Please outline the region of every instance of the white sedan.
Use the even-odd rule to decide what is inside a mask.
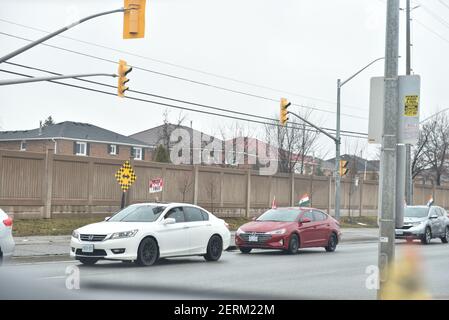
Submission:
[[[165,204],[161,203],[143,203],[128,206],[111,217],[102,222],[91,224],[73,231],[71,241],[71,256],[83,263],[88,265],[95,264],[99,259],[130,261],[134,261],[138,264],[148,266],[153,264],[160,258],[179,256],[201,255],[208,261],[216,261],[221,257],[222,251],[228,248],[231,236],[226,222],[200,207],[188,204],[178,203]]]
[[[4,259],[10,258],[13,254],[14,249],[15,245],[12,235],[12,230],[13,220],[0,208],[0,265]]]

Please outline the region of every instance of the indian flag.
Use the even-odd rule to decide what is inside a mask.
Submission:
[[[301,207],[310,206],[310,199],[308,194],[304,194],[300,199],[299,202],[299,206]]]
[[[433,197],[431,196],[428,201],[427,203],[427,207],[428,205],[429,207],[433,205],[434,201]]]

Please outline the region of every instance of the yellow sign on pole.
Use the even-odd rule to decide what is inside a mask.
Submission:
[[[124,12],[123,35],[123,39],[144,38],[145,32],[145,14],[146,0],[125,0],[124,3],[125,12]]]
[[[418,116],[419,102],[419,96],[417,95],[407,95],[409,96],[405,96],[404,107],[404,115],[410,117],[414,117]]]
[[[127,160],[117,172],[116,172],[115,176],[123,192],[126,192],[130,187],[136,180],[136,176],[133,169],[130,164]]]

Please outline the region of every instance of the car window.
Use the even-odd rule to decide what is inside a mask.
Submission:
[[[313,211],[309,210],[311,211],[308,211],[303,214],[303,218],[307,218],[311,220],[311,221],[315,221],[315,217],[314,216]]]
[[[266,221],[287,222],[292,222],[297,221],[301,211],[297,209],[278,208],[280,209],[271,209],[267,211],[257,218],[256,221]]]
[[[176,221],[176,223],[185,222],[185,218],[183,210],[181,207],[177,207],[169,210],[167,214],[165,215],[165,219],[170,218],[174,218]]]
[[[184,207],[184,211],[186,219],[187,222],[202,221],[203,221],[203,216],[200,210],[200,209],[193,207]]]
[[[129,206],[120,211],[110,218],[107,222],[115,222],[119,221],[124,222],[152,222],[156,220],[165,209],[165,206],[143,205],[137,206]]]
[[[438,206],[437,211],[438,216],[443,216],[444,214],[443,213],[443,209],[439,207]]]
[[[209,215],[206,211],[202,210],[200,210],[204,221],[208,221],[209,219]]]
[[[323,221],[327,219],[327,216],[323,213],[319,211],[314,210],[313,213],[315,220],[316,221]]]

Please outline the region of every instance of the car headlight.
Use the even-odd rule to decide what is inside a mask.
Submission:
[[[236,230],[236,235],[240,235],[241,234],[246,232],[244,231],[240,228],[238,228],[237,232]]]
[[[132,237],[136,235],[138,231],[137,229],[134,230],[122,232],[119,232],[111,234],[111,236],[107,239],[115,239],[124,238],[128,238]]]
[[[418,221],[420,222],[414,222],[410,224],[414,227],[419,226],[424,222],[422,221]]]
[[[75,230],[72,232],[72,237],[78,239],[79,239],[79,232]]]
[[[286,233],[286,229],[279,229],[277,230],[272,231],[268,232],[265,233],[270,234],[281,235]]]

